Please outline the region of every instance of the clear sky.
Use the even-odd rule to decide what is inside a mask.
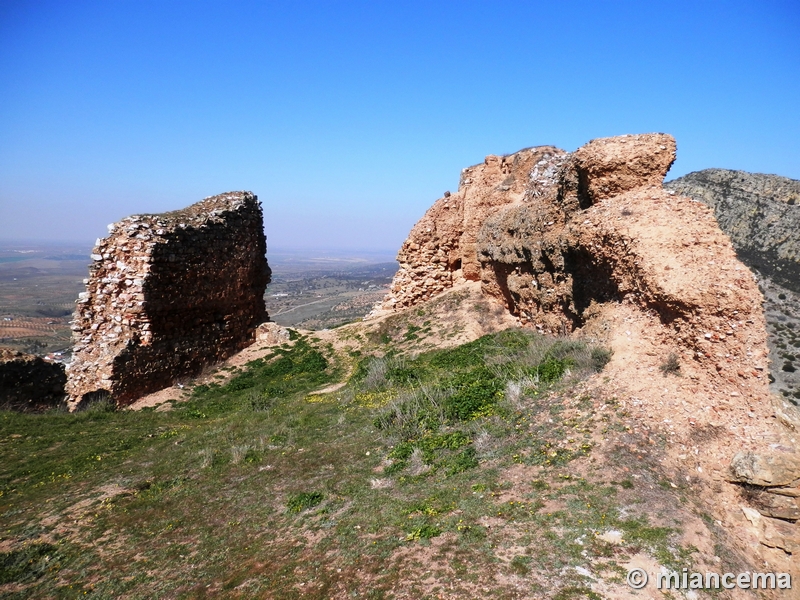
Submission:
[[[172,210],[225,190],[253,190],[263,202],[270,249],[396,250],[413,224],[443,191],[456,189],[460,170],[492,154],[509,153],[530,145],[552,144],[571,151],[594,137],[658,131],[676,136],[679,156],[668,178],[713,166],[800,177],[800,4],[799,0],[717,1],[427,1],[269,2],[0,0],[0,241],[25,238],[92,242],[106,233],[106,224],[133,213]]]

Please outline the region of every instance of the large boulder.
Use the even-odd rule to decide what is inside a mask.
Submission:
[[[800,484],[800,454],[792,452],[758,453],[750,451],[744,451],[736,453],[731,462],[730,468],[733,480],[752,485],[765,487],[792,486]]]

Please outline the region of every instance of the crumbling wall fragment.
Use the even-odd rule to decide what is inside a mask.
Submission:
[[[0,348],[0,408],[22,411],[38,411],[60,406],[64,403],[66,378],[64,364],[49,362],[39,357],[14,351],[7,348]]]
[[[75,338],[74,361],[69,365],[67,390],[71,407],[100,396],[109,396],[119,405],[129,404],[143,395],[172,385],[178,378],[197,375],[205,366],[221,361],[253,342],[257,325],[267,318],[264,299],[265,288],[270,279],[261,207],[256,196],[248,192],[232,192],[204,199],[183,210],[155,215],[136,215],[109,226],[109,236],[96,242],[86,290],[78,299],[73,329]]]
[[[636,189],[653,187],[660,188],[665,176],[676,158],[676,144],[674,138],[667,134],[647,134],[643,135],[630,135],[596,139],[589,142],[570,155],[561,171],[559,185],[559,201],[568,213],[577,208],[584,209],[604,199],[611,198]]]

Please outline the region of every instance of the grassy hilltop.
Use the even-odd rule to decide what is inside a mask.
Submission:
[[[494,597],[600,598],[588,585],[597,578],[612,585],[624,583],[625,564],[638,555],[652,556],[662,564],[689,565],[694,548],[682,542],[676,507],[692,508],[684,489],[664,479],[653,456],[666,441],[652,433],[632,430],[615,400],[595,397],[582,382],[609,360],[603,347],[511,329],[447,349],[415,351],[414,343],[427,327],[408,323],[354,337],[346,352],[310,334],[292,332],[292,340],[210,384],[193,386],[189,399],[158,410],[115,411],[102,402],[77,415],[55,412],[42,415],[0,413],[0,520],[0,594],[8,598],[187,598],[210,597],[273,598],[385,598]]]

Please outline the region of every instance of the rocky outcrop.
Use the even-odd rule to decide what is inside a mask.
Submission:
[[[660,188],[665,175],[675,160],[676,145],[674,138],[665,134],[626,136],[593,140],[570,155],[560,172],[559,191],[560,202],[569,213],[578,208],[586,208],[600,201],[640,188]]]
[[[741,171],[718,169],[707,169],[686,175],[665,184],[666,188],[699,201],[712,208],[721,229],[729,235],[742,261],[796,293],[800,293],[800,206],[800,181],[774,175],[748,173]]]
[[[788,451],[767,454],[744,451],[736,454],[731,461],[731,472],[734,480],[752,485],[778,490],[800,487],[800,454]],[[800,489],[798,493],[788,494],[800,497]]]
[[[256,326],[267,318],[263,294],[270,279],[261,207],[256,196],[248,192],[233,192],[205,199],[183,210],[155,215],[136,215],[109,226],[110,235],[96,243],[86,291],[79,297],[73,327],[75,334],[74,361],[69,365],[67,389],[71,409],[96,397],[108,396],[123,406],[146,394],[172,385],[178,378],[198,375],[206,365],[218,363],[254,341]]]
[[[14,351],[6,348],[0,348],[0,408],[22,411],[38,411],[59,406],[64,403],[66,376],[63,364],[48,362],[39,357]]]
[[[440,199],[413,230],[400,255],[407,268],[384,303],[384,309],[416,305],[437,291],[423,276],[427,269],[449,270],[449,277],[467,276],[454,260],[445,268],[431,260],[445,244],[458,245],[460,265],[477,260],[482,294],[502,304],[521,325],[600,342],[612,350],[612,358],[591,385],[597,408],[620,404],[629,416],[631,438],[641,437],[674,489],[689,485],[744,552],[785,571],[800,548],[796,478],[794,468],[797,463],[795,416],[788,404],[768,395],[766,328],[760,292],[753,273],[739,260],[729,237],[719,227],[711,207],[662,186],[662,181],[675,158],[676,144],[668,134],[646,134],[594,140],[569,155],[553,148],[527,150],[501,159],[501,164],[521,164],[518,155],[535,152],[537,160],[521,165],[514,178],[527,182],[514,196],[501,197],[501,173],[489,170],[489,162],[477,168],[484,176],[478,193],[494,195],[479,219],[468,219],[466,206],[442,228],[444,199]],[[755,459],[766,447],[780,450],[781,458]],[[469,231],[476,243],[469,249],[463,242]],[[458,196],[466,195],[464,178]],[[450,235],[430,235],[446,229]]]
[[[708,342],[721,342],[739,333],[760,311],[761,298],[749,272],[739,264],[727,238],[717,229],[710,211],[698,203],[663,190],[660,183],[675,157],[675,143],[670,136],[656,134],[596,140],[576,151],[562,165],[557,189],[490,216],[479,232],[478,252],[485,292],[502,300],[513,314],[544,331],[564,333],[583,326],[595,306],[610,302],[632,303],[655,313],[689,349],[704,357]],[[721,279],[709,275],[710,271],[726,274]]]
[[[480,277],[484,293],[501,301],[522,322],[550,332],[567,332],[583,326],[596,306],[607,302],[630,303],[657,314],[679,342],[699,358],[711,357],[710,346],[747,335],[751,324],[764,322],[760,312],[761,297],[749,272],[738,262],[728,239],[717,227],[712,212],[702,204],[663,189],[661,182],[675,159],[676,141],[667,134],[645,134],[593,140],[570,155],[551,147],[527,149],[506,157],[488,157],[484,164],[464,171],[459,191],[437,201],[410,234],[399,254],[401,268],[383,308],[410,306],[429,298],[455,279]]]
[[[796,406],[800,406],[800,358],[798,336],[800,332],[800,181],[778,176],[719,169],[708,169],[688,174],[665,184],[666,188],[690,197],[711,207],[722,230],[730,236],[739,258],[759,275],[759,285],[766,301],[765,308],[769,334],[768,341],[771,358],[770,374],[774,391]]]
[[[746,517],[757,527],[760,542],[765,546],[781,549],[788,553],[793,554],[800,552],[800,527],[797,523],[800,518],[800,453],[789,447],[767,453],[747,451],[738,452],[731,461],[730,470],[732,481],[744,484],[750,506],[744,508]]]
[[[391,290],[383,302],[384,309],[397,309],[413,305],[431,298],[459,282],[480,280],[481,269],[476,250],[478,232],[486,218],[502,207],[521,203],[528,194],[535,194],[540,188],[550,190],[556,173],[552,168],[565,153],[550,145],[523,150],[508,156],[487,156],[484,163],[463,170],[458,191],[452,194],[448,192],[434,204],[414,227],[398,253],[399,269],[393,281]]]

